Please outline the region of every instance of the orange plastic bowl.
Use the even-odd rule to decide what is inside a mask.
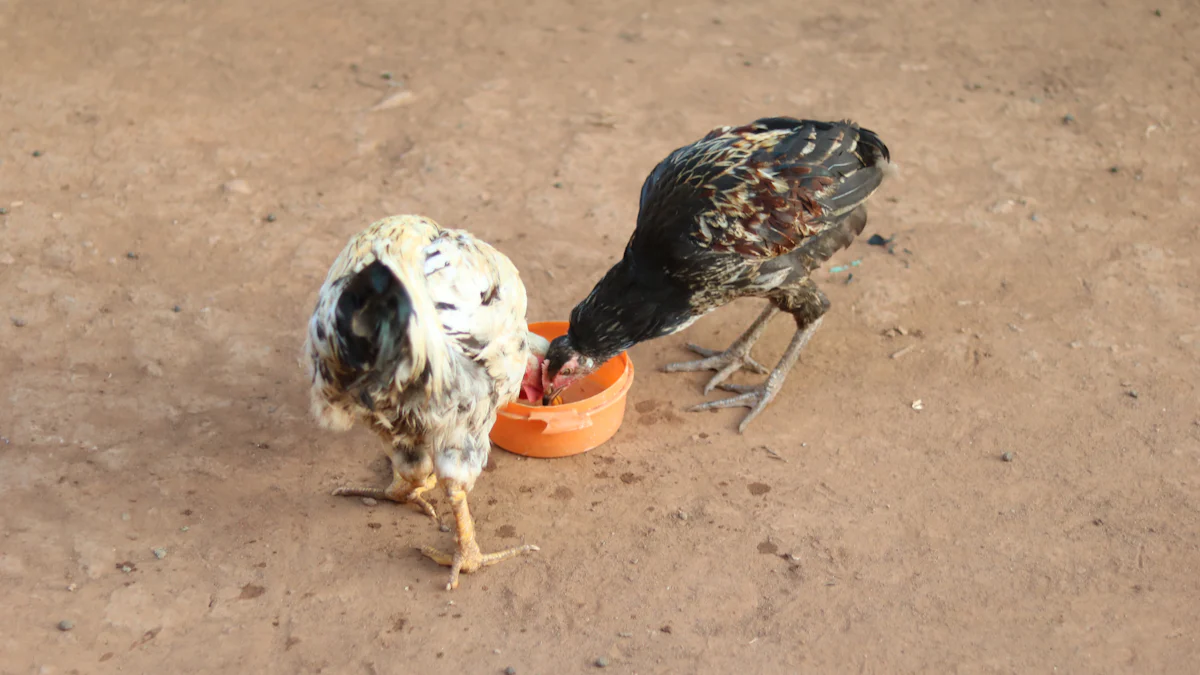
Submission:
[[[622,422],[626,404],[626,396],[634,378],[634,367],[627,353],[622,353],[603,365],[592,374],[563,393],[563,403],[555,406],[533,406],[514,401],[501,409],[490,435],[491,441],[505,450],[522,455],[540,458],[565,457],[585,452],[605,443],[615,435]],[[550,340],[567,332],[568,321],[531,322],[528,329]]]

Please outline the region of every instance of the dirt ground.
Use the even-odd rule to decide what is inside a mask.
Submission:
[[[1193,673],[1200,656],[1200,240],[1197,223],[1200,6],[1193,0],[981,3],[967,0],[844,3],[528,2],[421,2],[6,0],[0,3],[0,361],[4,374],[0,429],[0,673],[537,673],[588,672],[602,656],[613,673]],[[530,289],[531,319],[562,318],[619,255],[635,219],[639,183],[662,156],[717,126],[776,114],[857,120],[886,139],[900,172],[875,195],[865,236],[817,277],[835,305],[775,404],[743,437],[735,432],[743,410],[689,415],[705,376],[658,373],[690,341],[723,347],[757,314],[754,303],[735,304],[678,335],[633,349],[638,371],[623,429],[607,445],[569,460],[525,460],[498,450],[472,496],[484,548],[535,542],[542,552],[465,578],[457,592],[412,546],[450,542],[411,508],[329,497],[335,484],[386,479],[379,442],[364,429],[336,436],[314,428],[297,355],[319,283],[347,236],[383,215],[414,212],[472,230],[514,258]],[[755,353],[770,362],[784,349],[791,328],[780,318]],[[893,252],[865,243],[867,234],[896,235]]]

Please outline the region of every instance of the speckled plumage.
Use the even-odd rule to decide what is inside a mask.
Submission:
[[[499,408],[517,398],[524,377],[540,375],[541,356],[549,343],[527,330],[527,295],[517,270],[507,257],[463,230],[442,229],[429,218],[407,215],[382,219],[352,238],[329,270],[309,325],[304,354],[310,378],[313,416],[326,428],[345,429],[362,420],[386,441],[394,479],[386,489],[347,487],[336,489],[334,495],[370,497],[414,503],[439,523],[437,513],[423,495],[442,481],[455,518],[457,549],[453,554],[423,546],[424,555],[451,568],[448,590],[457,587],[460,575],[538,548],[528,544],[487,555],[480,552],[466,498],[487,461],[490,448],[489,434]]]

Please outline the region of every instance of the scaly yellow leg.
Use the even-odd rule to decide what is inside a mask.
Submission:
[[[447,481],[446,490],[456,522],[456,532],[457,550],[452,554],[445,553],[433,547],[425,546],[419,549],[423,554],[441,565],[451,567],[450,579],[445,589],[452,590],[458,587],[460,573],[472,573],[485,566],[492,565],[528,552],[540,550],[536,545],[528,544],[488,554],[482,554],[476,540],[475,530],[467,502],[467,493],[462,484],[452,481]]]

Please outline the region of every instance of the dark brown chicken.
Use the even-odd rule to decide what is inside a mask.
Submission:
[[[544,364],[543,387],[546,402],[633,344],[679,332],[703,315],[741,297],[767,298],[769,304],[748,329],[724,352],[688,345],[702,359],[665,366],[668,371],[716,370],[704,389],[706,394],[718,385],[739,395],[690,407],[692,411],[745,405],[751,409],[739,425],[741,432],[772,400],[831,304],[809,276],[814,269],[860,234],[866,222],[865,200],[880,186],[889,165],[889,150],[876,134],[853,123],[766,118],[741,127],[719,127],[697,142],[676,150],[656,166],[643,184],[636,228],[621,259],[571,312],[569,333],[552,342]],[[723,382],[742,367],[765,375],[769,371],[749,356],[751,349],[778,310],[793,315],[797,331],[779,362],[762,384],[748,387]]]

